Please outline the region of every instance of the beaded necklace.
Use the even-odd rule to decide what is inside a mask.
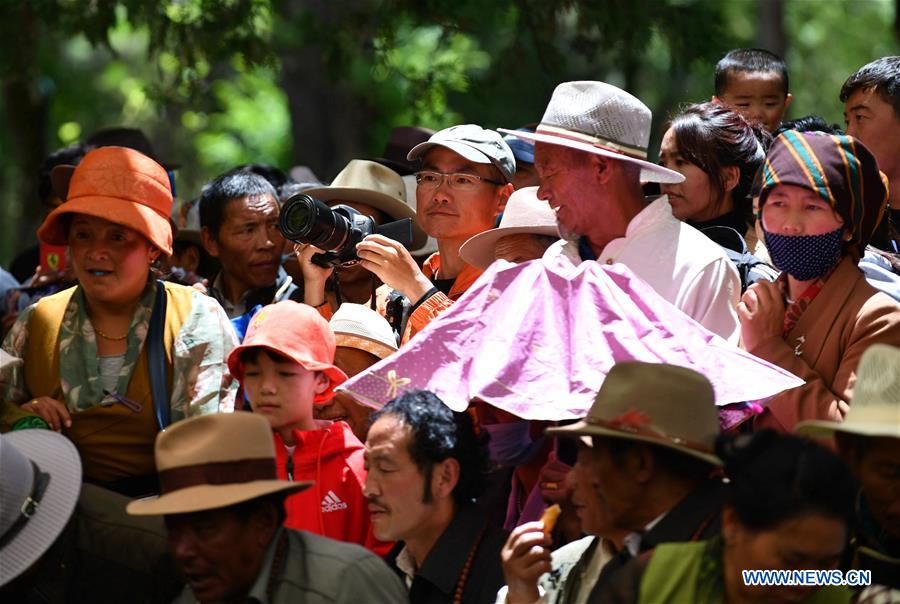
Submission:
[[[454,592],[453,604],[461,604],[464,590],[468,579],[475,554],[486,531],[486,526],[481,529],[470,550],[456,586]]]

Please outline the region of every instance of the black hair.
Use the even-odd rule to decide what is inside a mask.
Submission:
[[[736,72],[776,73],[780,77],[784,94],[787,95],[789,91],[789,76],[784,60],[777,55],[767,50],[756,48],[736,49],[729,52],[715,65],[715,95],[721,96],[727,87],[729,77]]]
[[[884,101],[892,105],[895,116],[900,120],[900,56],[890,56],[881,58],[864,65],[847,79],[842,86],[839,97],[842,102],[846,102],[852,94],[859,90],[874,89]]]
[[[828,124],[824,118],[817,115],[811,114],[790,120],[784,120],[773,135],[774,138],[786,131],[791,130],[802,132],[822,132],[833,135],[840,135],[845,134],[838,124]]]
[[[753,531],[769,530],[786,521],[812,514],[818,514],[838,519],[850,527],[854,518],[854,505],[857,487],[849,469],[838,455],[813,441],[768,430],[763,430],[753,434],[720,436],[716,444],[717,453],[724,463],[725,474],[729,480],[727,487],[727,504],[733,508],[741,524]]]
[[[81,143],[76,144],[56,150],[44,159],[39,169],[38,176],[38,189],[39,199],[42,204],[47,205],[54,192],[50,175],[53,168],[59,165],[77,165],[88,151]]]
[[[714,190],[720,199],[725,195],[725,182],[724,167],[737,167],[739,171],[738,183],[732,191],[732,198],[736,209],[748,224],[752,224],[752,203],[750,192],[755,175],[765,159],[765,152],[771,141],[771,137],[761,125],[749,122],[740,114],[719,103],[708,102],[688,106],[671,120],[679,154],[686,160],[700,168],[708,177]]]
[[[409,446],[409,454],[426,479],[423,501],[428,502],[432,497],[430,486],[432,469],[435,464],[450,458],[456,459],[460,466],[459,479],[452,496],[458,505],[474,501],[483,493],[486,486],[486,477],[490,470],[490,462],[487,447],[488,434],[476,431],[472,418],[467,412],[454,412],[434,394],[428,391],[419,390],[407,392],[390,401],[370,418],[372,423],[385,416],[394,416],[411,429],[412,436]]]
[[[644,447],[652,453],[655,465],[664,473],[683,481],[698,484],[710,476],[714,468],[709,462],[673,449],[652,444],[647,442],[612,437],[603,440],[614,463],[620,466],[624,464],[626,455],[629,451]]]
[[[242,364],[251,363],[255,363],[261,353],[265,353],[269,359],[276,363],[295,363],[292,358],[268,348],[257,346],[253,346],[244,349],[240,352],[239,359]]]
[[[253,172],[237,170],[232,170],[217,177],[203,187],[200,195],[199,212],[201,227],[206,227],[213,237],[218,237],[219,231],[224,221],[225,208],[230,201],[245,197],[255,197],[270,196],[277,202],[279,198],[276,190],[268,180]]]

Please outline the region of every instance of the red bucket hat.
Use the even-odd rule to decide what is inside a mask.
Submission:
[[[156,247],[167,255],[172,255],[172,229],[169,221],[173,200],[168,175],[161,165],[138,151],[122,147],[101,147],[86,154],[78,166],[58,166],[52,173],[54,188],[65,202],[49,214],[38,230],[38,237],[42,242],[52,245],[67,245],[67,228],[62,216],[77,213],[97,217],[132,229],[143,235]]]
[[[242,344],[231,351],[228,358],[229,372],[238,379],[243,380],[243,366],[240,359],[242,351],[257,347],[265,348],[288,358],[310,371],[322,371],[330,380],[328,388],[314,398],[314,403],[324,403],[333,398],[335,388],[348,379],[345,373],[333,364],[336,346],[335,337],[328,323],[318,312],[308,305],[286,300],[262,308],[252,319]]]

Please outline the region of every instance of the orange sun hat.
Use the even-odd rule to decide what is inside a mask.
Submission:
[[[47,216],[37,233],[42,242],[52,245],[68,245],[67,221],[61,219],[68,214],[82,214],[99,218],[130,228],[141,234],[166,255],[172,255],[172,229],[169,221],[173,200],[168,174],[160,164],[137,151],[122,147],[101,147],[86,154],[77,166],[57,166],[51,174],[54,189],[65,202]]]

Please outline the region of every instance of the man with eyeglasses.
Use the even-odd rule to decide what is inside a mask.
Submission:
[[[421,270],[406,248],[397,242],[379,235],[371,235],[357,245],[357,250],[362,266],[377,275],[388,288],[403,295],[410,303],[408,318],[402,332],[401,343],[406,341],[452,304],[481,275],[481,270],[463,262],[458,250],[470,237],[492,228],[514,189],[511,182],[516,170],[513,152],[498,133],[472,124],[466,124],[444,129],[434,134],[429,140],[414,147],[407,156],[411,160],[421,159],[421,169],[417,174],[417,217],[423,230],[438,241],[438,251],[427,259]],[[388,315],[389,292],[381,290],[378,303],[380,312]]]

